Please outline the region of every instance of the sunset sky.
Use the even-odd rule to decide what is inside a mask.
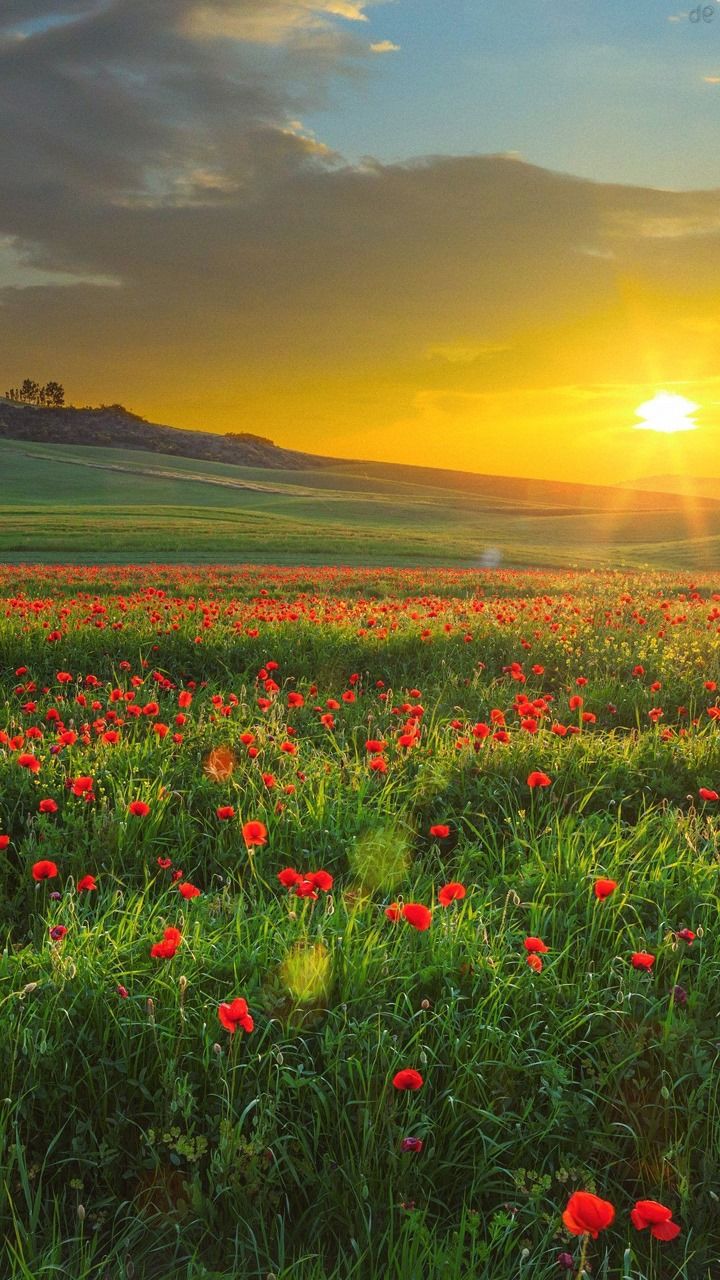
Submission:
[[[249,430],[310,451],[510,474],[608,482],[672,473],[720,476],[720,2],[711,0],[709,21],[690,21],[694,7],[663,0],[19,0],[4,0],[0,9],[0,391],[27,376],[61,379],[75,404],[119,401],[154,421],[218,431]],[[635,428],[635,408],[665,390],[696,403],[696,429],[669,434]]]

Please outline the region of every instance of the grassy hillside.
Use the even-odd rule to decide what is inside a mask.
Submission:
[[[0,557],[6,560],[263,560],[280,562],[493,565],[611,565],[712,568],[720,564],[720,504],[707,499],[691,505],[682,497],[377,464],[341,462],[311,470],[256,468],[127,450],[0,440]]]

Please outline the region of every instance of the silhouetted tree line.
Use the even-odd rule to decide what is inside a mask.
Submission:
[[[58,381],[49,381],[43,385],[34,380],[26,378],[19,387],[11,388],[5,392],[5,398],[20,403],[34,405],[40,407],[63,407],[65,403],[65,396],[64,387]]]
[[[249,432],[224,432],[224,437],[229,439],[255,442],[270,446],[275,447],[274,442],[268,438]]]

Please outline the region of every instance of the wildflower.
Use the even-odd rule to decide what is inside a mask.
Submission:
[[[655,1238],[662,1241],[669,1241],[680,1235],[681,1227],[672,1221],[672,1210],[653,1200],[638,1200],[630,1214],[631,1222],[636,1229],[643,1230],[650,1228],[650,1234]]]
[[[615,1216],[614,1207],[608,1202],[589,1192],[579,1191],[572,1194],[562,1217],[566,1228],[574,1235],[589,1235],[596,1240],[600,1232],[610,1226]]]
[[[452,901],[461,900],[466,896],[466,889],[460,882],[450,882],[442,887],[437,895],[440,906],[447,907]]]
[[[617,887],[617,882],[611,879],[600,878],[594,882],[593,890],[595,895],[599,900],[603,900],[612,895]]]
[[[650,953],[642,952],[637,952],[632,954],[631,958],[631,962],[634,968],[648,972],[652,969],[656,957]]]
[[[432,919],[432,913],[426,906],[416,903],[406,903],[402,909],[402,913],[405,920],[414,928],[419,931],[424,931],[429,929]]]
[[[539,955],[534,953],[527,955],[526,960],[527,964],[534,972],[539,973],[543,971],[543,962]]]
[[[32,875],[35,881],[39,882],[43,880],[55,878],[58,874],[58,869],[55,863],[50,860],[40,860],[35,863],[32,868]]]
[[[120,998],[125,999],[129,998],[129,993],[126,987],[119,983],[116,988],[116,993]]]
[[[415,1137],[407,1137],[401,1140],[401,1150],[404,1152],[420,1153],[422,1151],[424,1144],[423,1140]]]
[[[706,802],[717,802],[720,798],[720,794],[716,791],[702,786],[699,790],[698,794],[701,799]]]
[[[676,932],[677,938],[686,942],[690,945],[693,943],[696,938],[696,934],[688,928],[684,928]]]
[[[436,824],[431,826],[429,832],[430,836],[436,839],[445,839],[449,837],[450,833],[450,827],[446,824]]]
[[[38,812],[45,814],[53,814],[58,812],[58,804],[53,798],[44,798],[40,800],[38,807]]]
[[[190,882],[180,882],[177,886],[180,893],[186,901],[201,895],[201,890]]]
[[[88,874],[80,879],[77,884],[77,890],[80,892],[97,890],[97,885],[95,875]]]
[[[235,810],[233,806],[229,805],[218,806],[216,810],[216,815],[219,820],[224,821],[232,820],[235,816]]]
[[[68,931],[67,927],[63,925],[58,925],[51,927],[49,931],[50,937],[53,941],[59,941],[64,938]]]
[[[549,952],[549,948],[540,937],[531,936],[525,938],[523,946],[524,945],[526,951],[532,953],[542,953],[544,954]]]
[[[404,1091],[416,1091],[420,1089],[424,1083],[423,1078],[417,1070],[409,1068],[399,1070],[394,1076],[392,1083],[397,1090]]]
[[[131,801],[128,807],[128,810],[131,815],[137,817],[145,817],[149,815],[151,811],[150,807],[146,802],[139,800]]]
[[[680,985],[676,985],[673,987],[672,994],[673,1002],[678,1006],[684,1008],[687,1004],[687,1000],[688,998],[686,990]]]
[[[244,998],[238,997],[229,1002],[222,1002],[218,1008],[218,1016],[222,1026],[232,1034],[240,1028],[249,1033],[253,1031],[254,1021],[248,1010],[248,1005]]]
[[[248,847],[257,847],[265,845],[267,841],[267,829],[261,821],[255,820],[246,822],[243,826],[242,831],[245,842]]]
[[[550,777],[541,771],[536,771],[531,772],[528,776],[527,781],[527,785],[532,789],[549,787],[552,783]]]
[[[182,938],[181,931],[174,927],[168,927],[165,930],[161,941],[152,945],[150,952],[151,957],[156,958],[171,958],[175,955]]]

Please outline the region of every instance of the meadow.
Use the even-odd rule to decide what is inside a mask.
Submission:
[[[720,811],[720,592],[712,576],[677,572],[597,572],[241,566],[0,566],[0,826],[2,953],[0,960],[0,1274],[10,1280],[371,1280],[716,1280],[720,1272],[720,990],[718,818]]]
[[[0,476],[3,498],[0,514],[0,560],[85,561],[265,562],[271,564],[331,564],[484,567],[506,566],[666,568],[680,572],[710,570],[717,564],[720,545],[720,501],[597,486],[466,473],[370,462],[321,461],[306,471],[242,466],[135,450],[0,439]]]

